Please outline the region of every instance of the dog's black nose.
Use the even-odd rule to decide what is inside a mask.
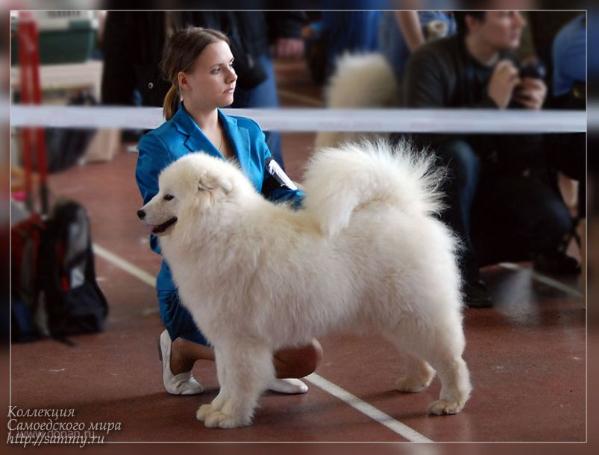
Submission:
[[[140,209],[140,210],[137,211],[137,215],[140,220],[143,220],[145,217],[145,211]]]

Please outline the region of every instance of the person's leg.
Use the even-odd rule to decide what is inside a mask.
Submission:
[[[480,198],[475,205],[473,213],[473,238],[481,265],[496,263],[502,261],[515,261],[528,260],[540,254],[555,252],[562,241],[572,229],[572,219],[561,197],[554,189],[537,179],[520,176],[499,176],[492,178],[485,178],[485,185],[480,187]]]
[[[561,134],[552,139],[548,146],[548,164],[572,179],[578,181],[578,204],[577,217],[582,219],[586,217],[586,165],[585,161],[586,153],[586,133],[579,133],[575,134]]]
[[[208,346],[208,342],[196,326],[189,312],[180,302],[177,291],[173,290],[169,291],[158,292],[158,296],[161,319],[172,341],[170,361],[170,369],[174,375],[191,370],[195,361],[201,359],[214,360],[214,354],[212,348]]]
[[[257,58],[263,68],[266,75],[266,79],[255,87],[251,89],[245,89],[237,87],[232,107],[237,108],[277,108],[279,105],[274,69],[271,58],[265,54]],[[281,149],[281,142],[280,133],[268,131],[265,134],[268,146],[273,157],[280,165],[284,170],[284,164]]]
[[[379,30],[379,49],[393,69],[398,82],[401,82],[404,69],[410,54],[409,49],[406,44],[402,34],[397,24],[395,16],[395,11],[387,11],[382,14]]]
[[[214,350],[209,346],[190,341],[184,338],[178,337],[172,343],[171,359],[170,364],[171,370],[175,375],[182,372],[186,372],[191,370],[196,360],[214,360]]]
[[[197,360],[215,360],[214,351],[195,324],[190,314],[180,302],[176,291],[158,293],[162,321],[166,328],[172,341],[170,364],[171,371],[174,375],[190,371]],[[274,353],[273,362],[277,378],[300,378],[314,372],[322,357],[322,348],[316,339],[302,347],[282,349]]]
[[[480,162],[471,146],[465,141],[456,139],[445,142],[436,148],[436,153],[439,165],[447,169],[447,175],[441,191],[446,195],[444,200],[446,207],[441,214],[441,218],[453,231],[459,238],[462,244],[460,251],[460,267],[465,282],[473,282],[478,280],[478,266],[473,244],[471,240],[471,213],[472,207],[478,187],[480,167]]]
[[[301,378],[308,375],[314,371],[322,358],[322,348],[315,338],[310,344],[296,348],[288,348],[282,349],[274,353],[273,358],[273,363],[277,378]],[[196,360],[215,360],[214,350],[211,347],[187,340],[183,338],[178,338],[173,341],[171,359],[171,370],[175,374],[191,370]]]
[[[273,356],[273,363],[277,378],[301,378],[306,376],[315,371],[322,358],[322,348],[319,342],[315,338],[309,344],[295,348],[287,348],[276,351]]]

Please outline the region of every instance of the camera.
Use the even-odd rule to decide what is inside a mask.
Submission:
[[[520,79],[528,78],[544,80],[546,77],[547,73],[545,65],[538,59],[532,59],[534,60],[529,60],[525,63],[521,63],[518,67]],[[515,100],[511,100],[509,107],[512,108],[523,108],[524,106]],[[517,86],[515,89],[515,94],[519,93],[520,87]]]
[[[519,66],[519,74],[520,78],[524,78],[545,79],[547,71],[545,65],[539,60],[533,60]]]

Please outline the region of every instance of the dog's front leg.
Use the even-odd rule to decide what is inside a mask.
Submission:
[[[215,347],[214,351],[215,353],[215,360],[217,372],[217,377],[220,388],[218,395],[214,398],[212,402],[208,404],[204,404],[199,407],[196,412],[196,418],[203,422],[206,416],[214,411],[220,411],[224,404],[227,398],[226,393],[227,390],[224,386],[226,378],[226,374],[224,365],[225,363],[222,354],[219,349]]]
[[[253,344],[247,341],[234,345],[219,345],[215,343],[216,358],[219,380],[221,387],[219,394],[210,405],[204,405],[199,408],[196,415],[199,420],[203,420],[207,427],[233,428],[250,424],[259,396],[266,388],[274,376],[274,369],[272,363],[272,351],[264,345]]]

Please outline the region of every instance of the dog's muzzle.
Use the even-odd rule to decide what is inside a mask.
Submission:
[[[174,217],[161,224],[153,226],[152,231],[150,231],[154,234],[158,234],[162,233],[168,229],[171,226],[177,222],[177,219],[178,218]],[[143,221],[144,220],[146,216],[146,212],[142,209],[141,209],[137,211],[137,215],[139,219]]]
[[[152,233],[155,234],[159,234],[165,232],[169,227],[173,225],[177,222],[177,218],[173,217],[165,222],[152,228]]]

